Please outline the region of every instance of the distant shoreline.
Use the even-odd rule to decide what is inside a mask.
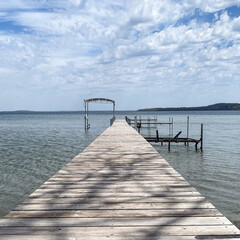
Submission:
[[[219,103],[215,104],[206,106],[194,107],[176,107],[158,108],[151,108],[139,109],[138,111],[175,111],[229,111],[229,110],[233,111],[240,110],[240,104],[238,103]]]
[[[240,110],[240,104],[238,103],[218,103],[212,105],[197,107],[177,107],[157,108],[147,108],[136,110],[117,110],[116,113],[121,113],[142,112],[155,112],[159,111],[163,112],[174,111],[178,112],[183,111],[187,112],[188,111],[195,111],[193,112],[200,111],[235,111]],[[44,111],[24,110],[15,110],[13,111],[0,111],[0,114],[69,114],[84,113],[84,110],[77,111],[71,110],[67,111],[61,110],[63,111]],[[112,110],[91,110],[93,111],[89,111],[89,113],[112,113]]]
[[[78,111],[37,111],[19,110],[21,111],[18,110],[14,111],[0,111],[0,114],[71,114],[82,113],[86,112],[84,110]],[[89,111],[89,113],[112,113],[112,110],[91,110],[93,111]],[[128,113],[133,112],[137,112],[137,110],[119,110],[114,112],[116,112],[116,113],[120,112],[120,113],[124,112]]]

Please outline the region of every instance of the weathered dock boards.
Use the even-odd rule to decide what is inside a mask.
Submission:
[[[182,239],[186,240],[199,239],[240,239],[240,231],[197,191],[157,153],[152,146],[124,121],[118,120],[83,151],[55,175],[29,196],[26,200],[7,215],[0,222],[0,240],[26,240],[30,239],[39,240],[48,240],[111,239],[115,240],[126,239],[146,240],[151,239],[157,240]]]

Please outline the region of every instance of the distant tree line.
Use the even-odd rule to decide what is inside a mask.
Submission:
[[[240,110],[240,104],[238,103],[219,103],[215,104],[206,106],[194,107],[176,107],[158,108],[150,108],[140,109],[137,111],[207,111],[224,110]]]

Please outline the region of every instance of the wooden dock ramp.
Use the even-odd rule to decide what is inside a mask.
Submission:
[[[123,120],[117,120],[81,153],[28,197],[23,203],[19,205],[4,218],[0,220],[0,240],[90,240],[94,239],[103,240],[109,239],[116,240],[124,239],[129,240],[165,240],[222,239],[240,239],[240,231],[165,161],[151,145]]]

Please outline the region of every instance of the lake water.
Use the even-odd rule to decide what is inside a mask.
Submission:
[[[60,169],[69,161],[87,146],[109,126],[110,113],[93,113],[89,115],[91,127],[86,133],[84,129],[83,113],[78,113],[12,114],[0,114],[0,217],[2,217],[23,200],[38,187]],[[167,161],[189,182],[195,187],[240,229],[240,111],[220,111],[218,112],[156,112],[152,113],[118,112],[116,117],[119,119],[123,118],[127,115],[132,118],[137,114],[141,114],[142,118],[147,118],[157,116],[159,121],[168,121],[170,115],[174,120],[174,134],[182,131],[182,136],[186,136],[186,122],[187,116],[190,116],[190,137],[199,138],[200,134],[200,124],[204,123],[204,152],[195,152],[193,144],[187,147],[182,144],[176,144],[171,147],[171,152],[168,152],[167,145],[154,144],[154,146]],[[158,129],[160,135],[164,135],[168,134],[168,126],[161,125]],[[155,134],[156,129],[152,129],[150,133],[148,130],[143,130],[142,134]]]

